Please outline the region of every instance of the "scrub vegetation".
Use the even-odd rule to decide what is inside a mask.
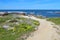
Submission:
[[[60,18],[49,18],[46,20],[51,21],[58,25],[60,24]]]
[[[30,33],[36,30],[35,28],[36,28],[40,25],[39,21],[34,20],[21,17],[16,17],[10,16],[6,16],[4,17],[0,17],[0,40],[24,40],[28,37]]]

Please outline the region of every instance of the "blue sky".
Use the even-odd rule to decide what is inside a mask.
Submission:
[[[60,0],[0,0],[0,9],[60,9]]]

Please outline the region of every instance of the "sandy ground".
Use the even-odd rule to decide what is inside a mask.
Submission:
[[[33,36],[29,36],[26,40],[55,40],[54,37],[55,33],[55,29],[53,27],[52,23],[48,21],[47,21],[44,19],[40,19],[33,17],[24,16],[22,17],[28,18],[35,19],[33,20],[37,20],[41,23],[40,24],[38,28],[38,30],[36,30],[33,34]]]

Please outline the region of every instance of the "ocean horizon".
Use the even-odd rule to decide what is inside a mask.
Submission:
[[[26,14],[30,14],[31,12],[35,15],[41,15],[47,17],[60,17],[60,10],[0,10],[0,12],[26,12]]]

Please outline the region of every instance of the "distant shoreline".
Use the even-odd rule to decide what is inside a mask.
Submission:
[[[34,15],[40,15],[44,16],[48,18],[53,17],[60,17],[60,10],[27,10],[23,9],[25,10],[0,10],[0,12],[26,12],[26,14],[30,14],[32,11]]]

